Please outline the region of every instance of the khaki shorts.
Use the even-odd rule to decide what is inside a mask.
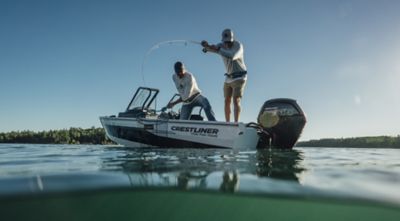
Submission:
[[[223,87],[224,93],[224,97],[242,97],[243,95],[244,88],[246,83],[246,80],[242,79],[228,83],[224,83],[224,89]]]

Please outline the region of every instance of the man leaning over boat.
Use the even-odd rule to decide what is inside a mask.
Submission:
[[[201,91],[198,87],[195,77],[191,73],[187,72],[186,68],[182,62],[179,61],[174,64],[174,69],[175,73],[172,77],[178,92],[181,97],[175,101],[171,101],[167,106],[167,108],[171,108],[175,105],[179,103],[184,102],[181,108],[180,119],[183,120],[188,120],[194,107],[202,107],[204,110],[208,120],[211,121],[216,121],[215,115],[209,102],[207,98],[201,95]]]

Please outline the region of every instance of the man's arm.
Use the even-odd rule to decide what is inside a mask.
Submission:
[[[217,52],[221,55],[225,57],[230,58],[233,60],[234,60],[242,56],[243,54],[243,47],[241,43],[237,42],[236,41],[230,50],[229,48],[221,47],[219,51]]]
[[[180,97],[175,101],[171,101],[171,102],[167,104],[167,108],[171,108],[177,104],[181,103],[182,102],[183,102],[182,98]]]
[[[185,100],[182,101],[184,101],[190,98],[192,89],[193,87],[193,80],[194,76],[188,73],[187,72],[184,84],[184,94]]]
[[[218,45],[208,45],[210,44],[206,41],[204,39],[201,43],[201,44],[203,47],[203,52],[209,52],[218,53],[219,49],[220,51],[220,46]]]
[[[182,102],[183,101],[181,97],[179,97],[176,101],[172,101],[169,103],[168,103],[166,107],[169,108],[171,108],[177,104]],[[178,77],[175,75],[173,75],[172,78],[177,90],[178,90],[178,94],[179,92],[179,83],[178,83],[176,78]]]

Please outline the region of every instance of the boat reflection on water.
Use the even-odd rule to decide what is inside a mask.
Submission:
[[[261,177],[268,177],[285,180],[291,180],[298,181],[299,176],[306,168],[302,167],[303,155],[301,151],[295,150],[259,150],[256,154],[258,164],[256,174]]]
[[[238,190],[239,186],[239,175],[235,172],[234,171],[231,175],[229,172],[225,171],[223,174],[222,182],[220,187],[220,191],[223,192],[235,192]]]
[[[334,220],[398,220],[400,213],[397,204],[391,204],[387,201],[350,194],[346,192],[322,190],[299,184],[298,178],[303,171],[303,153],[299,151],[268,150],[245,152],[235,152],[216,150],[133,150],[119,149],[111,153],[105,153],[100,164],[102,170],[91,173],[65,175],[65,174],[4,179],[0,184],[0,211],[2,220],[97,220],[212,220],[216,219],[233,221],[249,219],[254,220],[319,220],[323,219]]]
[[[209,189],[218,190],[222,192],[235,192],[239,190],[239,184],[241,180],[246,179],[243,185],[249,186],[254,178],[258,181],[267,180],[272,182],[282,180],[295,182],[296,183],[300,174],[305,170],[301,163],[303,159],[301,151],[295,150],[263,149],[255,151],[241,152],[229,150],[205,149],[201,150],[193,149],[184,150],[178,149],[127,149],[121,149],[120,154],[114,158],[104,159],[102,167],[105,171],[122,171],[128,175],[132,187],[169,187],[186,190],[191,189]]]

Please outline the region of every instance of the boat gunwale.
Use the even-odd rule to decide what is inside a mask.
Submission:
[[[166,119],[159,119],[143,118],[139,118],[119,117],[115,117],[103,116],[99,118],[102,120],[108,120],[127,121],[138,121],[138,122],[142,121],[155,122],[166,122],[173,123],[192,124],[197,124],[201,125],[208,124],[213,125],[228,126],[232,126],[236,127],[240,125],[241,124],[246,124],[242,122],[236,123],[232,122],[212,121],[206,121],[186,120]]]

